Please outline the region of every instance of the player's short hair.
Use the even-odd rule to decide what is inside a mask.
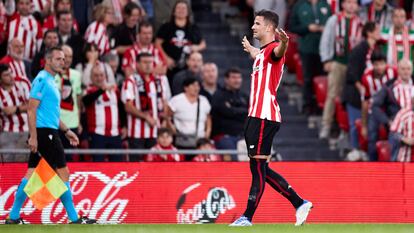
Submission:
[[[9,70],[9,65],[8,64],[0,63],[0,78],[3,73],[4,72],[8,70]]]
[[[160,128],[159,130],[158,128],[158,133],[157,138],[158,138],[164,134],[168,134],[169,136],[173,136],[173,133],[171,129],[167,128]]]
[[[229,78],[231,73],[241,74],[241,70],[237,67],[232,67],[228,69],[225,73],[225,78]]]
[[[270,23],[276,28],[278,27],[279,20],[279,16],[274,12],[269,10],[261,10],[255,13],[255,17],[260,16],[261,16],[265,19],[264,20]]]
[[[386,56],[380,51],[374,51],[371,56],[371,62],[373,63],[377,61],[382,61],[386,62]]]
[[[362,35],[365,39],[366,37],[367,39],[368,33],[374,32],[377,26],[375,22],[368,22],[363,26],[362,31]]]
[[[45,59],[48,59],[52,57],[54,51],[59,51],[63,52],[62,48],[60,47],[62,46],[56,46],[51,48],[50,48],[46,50],[45,54],[44,58],[45,56]]]
[[[192,77],[190,77],[186,78],[183,82],[183,88],[187,87],[197,82],[199,82],[196,78]]]
[[[146,57],[153,57],[155,56],[151,53],[147,52],[142,52],[138,54],[136,58],[136,62],[140,62],[141,60],[141,58]]]

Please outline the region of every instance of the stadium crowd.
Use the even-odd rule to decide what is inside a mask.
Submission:
[[[60,0],[0,0],[0,97],[1,121],[0,148],[26,148],[28,132],[26,111],[31,82],[43,67],[45,50],[61,45],[65,55],[65,72],[56,76],[56,82],[61,92],[61,120],[81,138],[81,148],[109,149],[151,149],[155,153],[142,156],[124,155],[68,156],[68,161],[199,161],[237,161],[237,156],[199,155],[189,158],[179,154],[158,155],[157,150],[197,149],[237,149],[238,142],[243,139],[243,128],[248,106],[248,96],[241,91],[242,73],[237,67],[226,70],[223,85],[218,84],[218,66],[212,61],[203,61],[203,51],[208,46],[200,30],[194,22],[189,1],[164,1],[162,6],[154,0],[106,0],[102,1]],[[317,76],[326,75],[326,99],[323,104],[321,139],[335,137],[333,127],[339,108],[346,113],[351,149],[348,160],[378,160],[378,140],[389,140],[392,161],[411,161],[414,151],[413,109],[414,87],[412,82],[414,38],[414,25],[410,21],[413,1],[359,0],[299,0],[295,1],[275,0],[228,0],[233,4],[248,8],[250,13],[264,8],[273,9],[281,16],[280,23],[298,37],[298,52],[303,71],[303,113],[309,116],[318,112],[317,93],[313,87]],[[1,158],[6,161],[27,161],[27,155],[5,155]],[[65,148],[72,148],[66,138],[60,135]]]

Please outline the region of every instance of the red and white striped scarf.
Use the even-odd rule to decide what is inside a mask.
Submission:
[[[392,65],[397,65],[398,63],[398,53],[397,44],[398,42],[395,35],[394,30],[394,26],[392,26],[389,31],[388,45],[387,54],[387,61],[390,62],[390,60]],[[410,49],[409,32],[409,28],[406,26],[404,26],[402,34],[400,35],[401,37],[402,42],[403,46],[403,58],[408,59],[410,58]]]
[[[360,42],[361,38],[362,23],[359,17],[355,15],[356,16],[352,16],[349,20],[349,26],[350,27],[346,28],[346,17],[344,13],[345,12],[343,12],[336,14],[337,16],[337,22],[335,30],[336,31],[335,46],[335,50],[337,55],[343,55],[347,49],[347,52],[351,50]],[[348,45],[346,49],[344,46],[344,42],[346,35],[348,38]]]

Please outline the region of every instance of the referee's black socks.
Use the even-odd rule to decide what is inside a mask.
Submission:
[[[303,204],[303,199],[297,195],[297,194],[293,189],[282,176],[277,173],[269,168],[267,161],[264,159],[250,159],[250,168],[252,175],[252,181],[246,210],[244,216],[248,218],[251,221],[260,201],[261,198],[264,192],[266,182],[270,184],[273,189],[280,193],[291,202],[291,203],[296,209]]]

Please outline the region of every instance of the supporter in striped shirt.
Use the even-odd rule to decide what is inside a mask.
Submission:
[[[91,84],[86,88],[86,93],[82,99],[86,109],[87,123],[88,128],[87,129],[90,139],[90,148],[99,149],[118,149],[122,148],[122,143],[120,135],[120,128],[123,117],[123,109],[121,101],[119,99],[119,92],[116,85],[108,85],[106,81],[105,73],[101,63],[97,63],[92,67]],[[120,155],[109,155],[109,161],[123,161]],[[105,156],[101,155],[94,156],[94,161],[105,161]]]
[[[43,35],[40,23],[31,15],[31,4],[30,0],[17,0],[17,10],[16,14],[12,16],[10,21],[8,25],[8,41],[10,41],[14,38],[16,38],[23,42],[24,46],[24,58],[31,61],[36,53],[39,49],[41,44]]]
[[[411,107],[411,94],[414,90],[412,78],[413,65],[410,60],[404,58],[398,62],[398,78],[393,81],[388,82],[386,85],[373,96],[372,101],[371,113],[368,119],[368,153],[371,161],[377,161],[376,144],[378,137],[378,132],[380,124],[390,127],[392,121],[399,110],[404,108]],[[398,142],[394,142],[393,137],[389,137],[393,147],[392,152],[393,157],[395,157],[398,150]]]
[[[149,162],[180,162],[185,161],[185,159],[184,155],[172,152],[171,154],[159,154],[156,152],[161,151],[169,150],[172,151],[177,151],[177,148],[172,144],[173,140],[173,133],[170,129],[166,128],[160,128],[158,131],[157,140],[157,144],[151,148],[152,153],[146,155],[144,161]]]
[[[152,147],[156,144],[157,128],[159,125],[159,116],[157,108],[157,90],[153,71],[154,69],[153,65],[154,59],[153,55],[148,53],[142,53],[137,56],[137,66],[138,72],[126,78],[124,81],[121,94],[127,115],[128,129],[128,140],[130,148],[143,149],[148,149]],[[130,157],[130,161],[138,161],[138,157]]]
[[[58,13],[63,11],[71,13],[72,11],[72,1],[70,0],[55,0],[54,3],[54,10],[53,14],[50,14],[44,21],[42,27],[44,33],[48,30],[56,28],[58,25]],[[79,32],[79,27],[75,18],[71,24],[71,28],[76,32]]]
[[[381,52],[380,54],[374,53],[371,58],[371,60],[373,67],[366,69],[363,76],[361,81],[362,87],[361,91],[362,101],[362,112],[361,116],[362,124],[362,135],[367,138],[368,130],[367,126],[368,118],[368,112],[370,107],[371,101],[372,96],[376,94],[386,83],[396,78],[397,76],[397,72],[395,68],[386,64],[386,58]]]
[[[94,17],[95,21],[90,24],[87,29],[84,37],[87,42],[96,44],[98,48],[99,54],[102,55],[109,52],[112,46],[110,42],[109,37],[107,30],[108,25],[113,24],[113,18],[114,12],[112,8],[104,2],[95,6],[94,13]]]
[[[380,46],[384,53],[387,57],[387,63],[396,66],[399,60],[403,58],[413,60],[414,44],[414,30],[409,28],[409,26],[405,25],[407,21],[406,13],[403,8],[397,8],[393,10],[392,19],[392,27],[385,29],[383,29],[381,35]]]
[[[412,101],[412,106],[402,109],[398,112],[396,116],[391,125],[390,130],[393,134],[394,137],[401,145],[398,150],[392,158],[392,161],[405,162],[410,162],[414,160],[414,98]],[[412,94],[412,98],[414,97],[414,91]]]
[[[18,86],[15,81],[15,79],[7,64],[0,64],[0,137],[0,148],[9,149],[25,149],[27,146],[26,142],[28,137],[27,106],[26,97],[22,96]],[[24,154],[3,154],[3,161],[8,162],[14,162],[18,161],[20,162],[27,161],[28,156]]]
[[[152,43],[153,37],[153,26],[148,22],[143,22],[139,24],[138,31],[135,44],[127,49],[123,55],[122,64],[122,69],[126,77],[127,77],[136,72],[136,59],[137,55],[144,52],[153,54],[154,58],[154,64],[155,68],[154,72],[159,75],[165,75],[167,67],[166,66],[166,62],[162,54],[158,48]]]
[[[8,49],[8,55],[4,57],[0,60],[0,63],[7,64],[9,65],[11,72],[12,76],[14,77],[18,77],[26,79],[28,79],[28,77],[26,73],[26,67],[25,63],[23,59],[24,45],[19,39],[15,38],[9,42]]]

